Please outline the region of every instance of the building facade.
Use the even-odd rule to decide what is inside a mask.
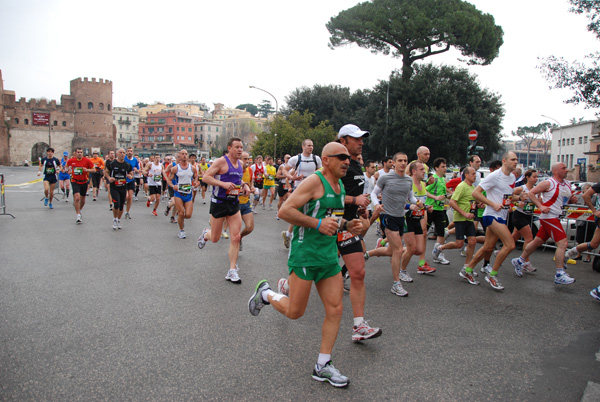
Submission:
[[[138,130],[140,119],[138,111],[135,107],[131,108],[115,107],[112,114],[113,122],[116,129],[116,134],[117,148],[121,148],[136,147],[139,140]]]
[[[563,162],[569,170],[568,180],[588,180],[590,171],[590,151],[592,151],[592,146],[591,142],[594,136],[598,136],[598,129],[596,121],[585,121],[580,123],[560,127],[552,129],[552,152],[551,157],[552,163],[559,162]]]
[[[170,153],[178,149],[194,149],[196,145],[195,142],[194,117],[188,116],[186,112],[172,110],[155,113],[148,113],[146,116],[146,121],[139,124],[139,140],[137,149],[141,154],[147,152],[156,152],[162,154],[166,152]]]

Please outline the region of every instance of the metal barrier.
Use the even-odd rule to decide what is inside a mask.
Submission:
[[[0,213],[0,215],[7,215],[12,217],[15,218],[15,216],[11,214],[6,212],[5,191],[5,183],[4,176],[1,172],[0,175],[0,209],[2,209],[2,213]]]

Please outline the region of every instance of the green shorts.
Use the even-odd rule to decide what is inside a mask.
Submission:
[[[290,275],[293,271],[301,279],[309,281],[313,281],[316,283],[323,279],[326,279],[334,276],[341,272],[341,268],[338,263],[328,265],[316,267],[317,266],[307,267],[289,267],[289,271]]]
[[[269,190],[270,188],[274,188],[278,186],[274,185],[264,185],[263,188],[265,190]]]

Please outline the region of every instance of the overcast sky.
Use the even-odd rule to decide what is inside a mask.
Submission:
[[[357,0],[306,0],[299,2],[267,0],[243,1],[146,1],[0,0],[3,30],[0,40],[0,63],[5,89],[16,91],[16,97],[59,99],[61,94],[69,94],[69,81],[78,77],[106,78],[113,82],[113,106],[129,106],[138,102],[152,103],[158,101],[169,103],[192,101],[204,102],[212,109],[212,103],[223,103],[230,108],[245,103],[258,104],[271,97],[249,85],[265,89],[276,97],[281,108],[286,96],[297,87],[335,84],[356,89],[371,89],[380,80],[386,80],[392,70],[401,66],[400,59],[371,54],[368,50],[353,46],[332,50],[327,47],[329,35],[325,25],[332,16],[357,4]],[[594,110],[562,103],[571,96],[568,91],[552,90],[537,69],[538,59],[552,54],[573,60],[597,50],[600,43],[586,28],[586,17],[569,13],[567,0],[471,0],[482,12],[491,13],[504,31],[504,44],[497,59],[490,65],[468,67],[479,79],[482,86],[501,95],[506,111],[503,133],[507,134],[521,126],[535,125],[549,120],[540,116],[546,114],[566,126],[572,117],[594,119]],[[457,61],[458,53],[448,53],[424,59],[435,64],[446,63],[467,66]]]

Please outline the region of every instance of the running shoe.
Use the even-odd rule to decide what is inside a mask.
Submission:
[[[465,245],[462,249],[460,253],[461,256],[466,257],[467,255],[467,246]]]
[[[444,239],[447,240],[449,236],[449,231],[448,229],[444,229]]]
[[[289,287],[288,280],[284,278],[280,278],[277,285],[278,291],[278,293],[282,294],[289,297]]]
[[[242,251],[243,249],[242,239],[240,239],[239,246],[239,251]]]
[[[364,256],[365,261],[367,261],[370,257],[369,253],[367,252],[369,251],[365,251]]]
[[[344,290],[349,292],[351,287],[351,280],[348,272],[345,273],[343,277],[343,288]]]
[[[570,277],[565,271],[564,273],[558,274],[555,275],[555,278],[554,283],[557,284],[571,284],[575,282],[575,279]]]
[[[425,263],[423,266],[418,266],[417,269],[417,273],[420,274],[432,274],[436,272],[436,269],[432,267],[426,262]]]
[[[579,253],[576,248],[577,247],[573,247],[565,252],[565,260],[572,259],[574,260],[579,254]]]
[[[81,222],[82,224],[82,218],[81,214],[78,214],[76,219],[76,223],[80,224]]]
[[[392,293],[398,296],[403,297],[408,295],[408,293],[402,286],[401,282],[395,282],[392,287],[391,290]]]
[[[262,308],[266,305],[271,304],[267,301],[264,301],[262,297],[262,292],[266,290],[270,290],[271,288],[266,280],[261,280],[257,285],[254,293],[249,300],[248,305],[249,311],[253,316],[257,316]]]
[[[331,361],[328,361],[321,369],[316,364],[313,371],[312,378],[318,381],[322,382],[327,381],[332,385],[336,387],[344,387],[348,385],[349,381],[348,377],[342,375],[333,365]]]
[[[44,206],[48,206],[49,200],[48,198],[44,198]]]
[[[170,211],[170,207],[168,206],[167,206],[164,213],[165,216],[169,216],[168,215]]]
[[[205,236],[209,230],[209,228],[204,228],[197,242],[198,246],[199,249],[203,249],[205,246],[207,242],[207,241],[205,238]]]
[[[153,208],[152,213],[154,216],[157,216],[157,212],[155,208],[154,210]]]
[[[125,214],[125,218],[127,219],[131,219],[131,217],[129,213],[130,212],[126,212]]]
[[[113,209],[113,207],[111,203],[109,206],[109,211],[112,211]]]
[[[436,262],[438,262],[438,256],[441,251],[439,248],[441,246],[440,243],[436,242],[434,245],[432,252],[433,261]]]
[[[520,260],[520,258],[514,258],[510,260],[514,268],[515,272],[518,277],[522,277],[523,273],[523,264]]]
[[[150,200],[148,199],[146,203],[146,205],[149,209],[150,205]]]
[[[65,200],[65,202],[69,203],[67,202],[69,202],[68,196]]]
[[[600,301],[600,288],[595,288],[590,291],[590,295],[597,300]]]
[[[184,230],[180,230],[179,235],[178,235],[180,239],[184,239],[186,238],[186,234]]]
[[[465,267],[463,267],[459,273],[459,275],[473,285],[479,285],[479,281],[478,281],[474,278],[473,274],[466,271]]]
[[[117,218],[113,219],[112,229],[115,230],[117,230],[117,219],[115,219]]]
[[[229,236],[226,232],[222,232],[221,234],[221,238],[228,239],[229,239]]]
[[[483,273],[488,274],[490,274],[492,270],[492,267],[489,263],[481,267],[480,271]]]
[[[52,203],[49,203],[48,207],[49,205],[49,209],[53,209],[53,207]]]
[[[117,221],[117,228],[120,229],[121,229],[121,221],[119,218]]]
[[[227,280],[232,282],[233,283],[237,284],[241,284],[241,279],[239,276],[239,270],[236,264],[236,269],[230,269],[227,274],[225,278]]]
[[[265,210],[265,205],[263,204],[262,206],[262,210]]]
[[[269,205],[269,210],[273,210],[273,209],[272,205]]]
[[[374,328],[369,326],[366,320],[364,320],[357,326],[353,326],[352,341],[360,341],[368,339],[375,338],[381,336],[382,332],[381,328]]]
[[[203,204],[206,204],[206,202],[203,198]]]
[[[536,271],[536,269],[529,261],[522,264],[522,271],[526,273],[532,273]]]
[[[286,231],[282,231],[281,236],[282,234],[283,242],[284,246],[289,249],[290,247],[290,239],[287,235]]]
[[[387,242],[386,239],[379,237],[376,246],[376,248],[385,247]]]
[[[504,290],[504,288],[497,276],[486,275],[485,279],[494,289],[499,290]]]
[[[93,200],[94,202],[97,201],[96,197],[93,197]]]
[[[174,216],[171,216],[170,221],[170,222],[174,224],[177,223],[177,222]]]
[[[496,257],[497,257],[497,256],[500,251],[501,250],[494,250],[493,252],[493,256]]]
[[[138,201],[138,197],[136,196],[134,196],[133,200],[136,201]]]
[[[433,262],[442,264],[443,265],[447,265],[451,263],[446,259],[444,254],[440,248],[441,245],[439,243],[435,243],[434,248],[432,252],[433,258]]]
[[[413,282],[413,279],[408,272],[404,270],[400,270],[399,275],[400,280],[404,282]]]

